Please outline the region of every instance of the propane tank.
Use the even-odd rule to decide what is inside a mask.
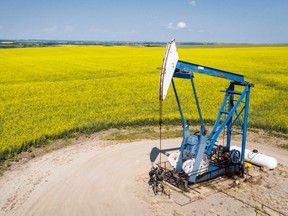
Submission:
[[[267,168],[272,170],[273,169],[277,166],[277,160],[274,158],[264,154],[260,153],[256,150],[252,150],[252,151],[246,148],[245,151],[245,161],[246,161],[250,163],[254,164],[258,166],[267,167]],[[230,150],[235,149],[240,151],[241,153],[241,148],[237,146],[232,146],[231,145]]]

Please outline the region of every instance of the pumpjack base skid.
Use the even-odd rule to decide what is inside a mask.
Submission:
[[[236,175],[242,177],[244,176],[244,167],[240,164],[234,164],[215,166],[213,164],[213,170],[206,172],[203,174],[197,176],[195,182],[192,183],[187,180],[189,177],[186,173],[182,172],[178,173],[173,173],[173,168],[168,161],[164,161],[156,164],[158,168],[163,170],[164,172],[164,178],[163,180],[169,184],[173,185],[173,186],[178,188],[183,191],[189,191],[189,185],[193,185],[195,183],[199,183],[225,175],[226,176],[231,176]]]

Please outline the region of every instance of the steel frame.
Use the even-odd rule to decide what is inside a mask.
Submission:
[[[186,79],[190,80],[199,116],[201,127],[198,146],[195,157],[195,162],[193,166],[193,170],[188,178],[188,182],[192,183],[213,178],[223,174],[228,170],[231,172],[231,170],[238,171],[241,166],[244,170],[244,159],[246,143],[248,120],[248,115],[250,96],[250,88],[254,86],[253,84],[244,81],[244,76],[192,63],[185,62],[179,60],[172,78],[172,84],[183,127],[183,138],[180,150],[179,158],[176,167],[173,171],[173,173],[179,173],[182,171],[183,159],[183,152],[186,146],[188,145],[187,140],[190,135],[189,126],[184,116],[180,103],[175,83],[174,78]],[[202,115],[194,81],[194,73],[199,73],[226,79],[231,81],[229,86],[226,90],[222,104],[212,130],[208,137],[206,134],[206,129]],[[227,167],[221,168],[222,172],[219,172],[219,167],[213,165],[209,165],[209,171],[199,176],[197,172],[204,154],[205,154],[209,157],[212,150],[219,136],[226,127],[226,134],[227,138],[226,143],[227,147],[230,148],[232,133],[236,133],[242,135],[241,156],[241,161],[239,166],[231,165],[231,167]],[[239,131],[234,130],[233,127],[238,123],[237,127]],[[235,89],[237,85],[237,90],[236,92]],[[238,90],[239,88],[243,90],[241,91]]]

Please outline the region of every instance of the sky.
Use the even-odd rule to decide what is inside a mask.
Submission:
[[[145,0],[139,1],[131,0],[11,0],[0,0],[0,39],[25,39],[58,40],[81,40],[104,41],[143,41],[166,42],[174,38],[179,42],[237,43],[288,43],[288,0]]]

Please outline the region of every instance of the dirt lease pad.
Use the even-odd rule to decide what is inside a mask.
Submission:
[[[172,187],[165,186],[166,193],[155,195],[148,185],[148,173],[151,167],[150,156],[151,148],[159,146],[159,140],[145,140],[132,143],[112,145],[103,147],[103,141],[95,140],[64,148],[33,159],[25,163],[13,166],[10,171],[5,172],[4,176],[0,177],[0,215],[28,215],[70,215],[189,215],[287,215],[288,209],[287,203],[288,197],[288,152],[271,146],[259,145],[258,150],[262,147],[270,152],[263,152],[276,158],[280,158],[278,167],[272,171],[260,169],[253,166],[249,171],[248,179],[236,183],[235,179],[223,177],[199,184],[191,185],[188,193],[184,193]],[[174,143],[181,143],[181,139],[170,139],[162,141],[162,146],[169,148],[176,147]]]

